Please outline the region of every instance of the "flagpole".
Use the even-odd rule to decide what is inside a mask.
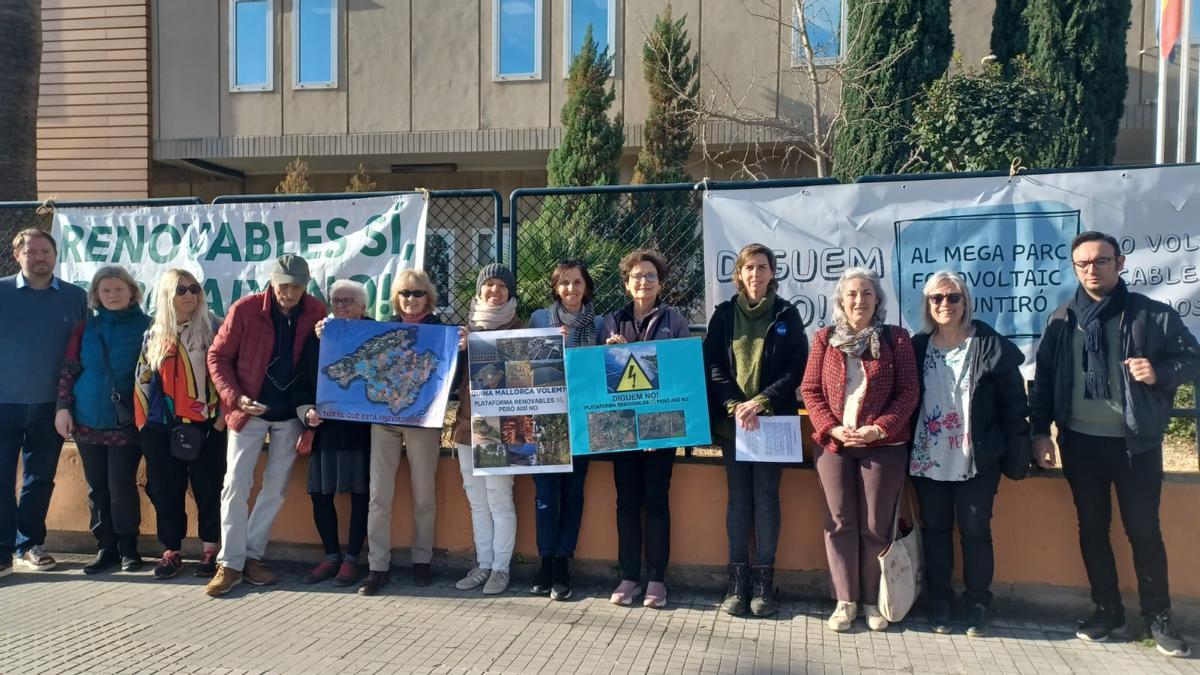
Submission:
[[[1178,118],[1176,152],[1176,161],[1182,163],[1187,161],[1187,125],[1189,101],[1190,73],[1190,55],[1191,39],[1190,32],[1192,0],[1184,0],[1182,10],[1182,22],[1180,36],[1180,60]]]
[[[1161,164],[1165,163],[1167,108],[1165,95],[1167,87],[1167,59],[1161,46],[1158,51],[1157,96],[1155,134],[1155,164]],[[1160,27],[1160,42],[1161,40],[1161,25]]]

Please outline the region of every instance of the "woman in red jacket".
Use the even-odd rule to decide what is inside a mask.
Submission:
[[[834,325],[816,332],[801,388],[818,446],[814,462],[826,499],[825,534],[827,557],[838,604],[827,625],[838,633],[850,628],[861,604],[870,630],[886,630],[888,623],[877,609],[881,572],[877,555],[889,544],[897,500],[906,475],[912,416],[919,399],[917,369],[909,334],[901,327],[884,325],[884,293],[878,276],[865,268],[847,269],[835,288]]]

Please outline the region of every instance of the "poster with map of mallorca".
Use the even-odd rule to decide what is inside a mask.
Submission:
[[[319,357],[316,407],[323,418],[439,429],[443,425],[447,401],[454,379],[458,355],[458,327],[450,325],[423,324],[329,319],[324,326]]]
[[[698,337],[568,349],[565,358],[571,451],[574,456],[609,452],[703,445],[711,443],[701,341]]]

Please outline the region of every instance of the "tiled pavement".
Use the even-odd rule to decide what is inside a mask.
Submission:
[[[561,603],[528,595],[518,583],[505,595],[492,598],[456,591],[445,574],[431,587],[419,589],[397,578],[378,596],[369,599],[330,585],[302,586],[300,566],[285,567],[280,584],[267,590],[241,585],[226,598],[210,599],[202,593],[202,581],[185,575],[167,582],[156,582],[148,572],[84,577],[80,571],[84,556],[61,556],[59,569],[48,573],[18,572],[0,581],[0,673],[128,672],[227,673],[557,672],[574,673],[806,673],[898,672],[919,673],[1200,673],[1200,659],[1168,659],[1138,643],[1085,644],[1074,638],[1069,618],[999,617],[992,637],[981,639],[931,634],[918,620],[876,635],[859,623],[850,634],[832,634],[823,624],[831,602],[786,601],[775,620],[736,619],[717,612],[718,595],[673,590],[669,609],[619,608],[607,602],[607,587],[576,588],[577,599]]]

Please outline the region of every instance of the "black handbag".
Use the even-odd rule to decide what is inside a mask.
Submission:
[[[108,348],[98,321],[94,321],[94,325],[97,332],[97,336],[100,341],[105,368],[110,382],[113,386],[110,395],[110,399],[114,406],[116,414],[118,428],[124,428],[133,425],[135,421],[133,412],[115,387],[115,379],[109,358]]]
[[[176,424],[170,429],[170,453],[176,459],[183,462],[192,462],[198,459],[206,443],[209,431],[209,425],[204,423],[184,423],[176,417]]]

